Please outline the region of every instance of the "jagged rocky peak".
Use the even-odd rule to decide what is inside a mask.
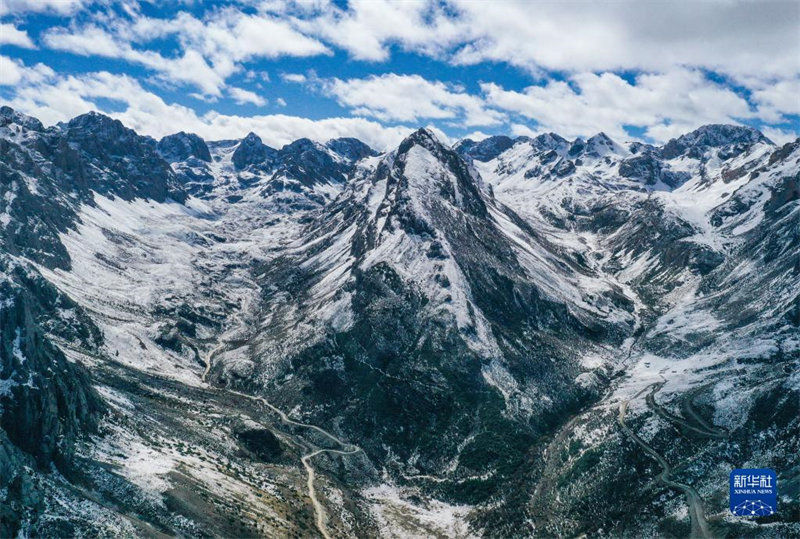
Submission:
[[[399,191],[408,191],[411,196],[418,198],[426,205],[436,197],[469,213],[484,216],[487,211],[479,189],[478,178],[473,176],[469,166],[457,152],[444,145],[429,129],[421,128],[403,140],[396,151],[393,163],[394,174],[390,175],[387,191],[395,186]]]
[[[628,152],[633,155],[637,155],[643,153],[650,152],[654,152],[658,150],[651,144],[636,141],[628,143],[627,148]]]
[[[169,162],[185,161],[193,157],[202,161],[211,162],[211,156],[208,147],[203,139],[194,133],[188,133],[181,131],[181,132],[163,137],[158,143],[157,148],[161,156]]]
[[[103,142],[115,144],[125,144],[131,142],[140,137],[131,129],[125,127],[122,122],[100,113],[91,110],[90,112],[77,116],[65,124],[61,122],[59,125],[62,129],[72,140],[87,140],[93,138]]]
[[[307,138],[302,138],[284,146],[279,151],[277,157],[278,166],[276,175],[296,180],[308,186],[323,182],[341,182],[345,180],[351,168],[349,161],[341,162],[328,147]]]
[[[259,136],[251,131],[238,145],[232,156],[232,161],[235,167],[240,170],[252,166],[259,168],[271,168],[277,156],[278,151],[264,144]]]
[[[332,139],[326,142],[325,146],[341,157],[351,162],[355,162],[367,157],[372,157],[378,155],[378,152],[365,143],[356,138],[348,137],[343,137]]]
[[[691,132],[669,141],[661,149],[661,156],[666,159],[671,159],[683,155],[695,158],[701,158],[711,149],[718,149],[722,152],[720,156],[724,158],[732,157],[747,150],[756,143],[774,144],[759,131],[753,127],[724,124],[710,124],[701,127]]]
[[[502,153],[512,147],[519,139],[513,139],[510,137],[501,135],[491,136],[477,142],[471,139],[464,139],[459,142],[452,148],[457,152],[464,157],[484,162],[494,159]]]
[[[625,149],[614,141],[604,133],[600,132],[585,141],[581,138],[577,138],[570,146],[568,153],[569,157],[591,157],[598,158],[613,154],[622,154],[626,153]]]
[[[90,112],[74,118],[65,124],[58,124],[57,133],[61,136],[42,144],[52,146],[46,151],[61,154],[73,148],[82,154],[82,158],[90,162],[92,166],[84,168],[80,174],[90,180],[90,188],[102,194],[112,193],[128,200],[138,197],[164,202],[168,197],[182,203],[186,198],[186,194],[179,186],[174,174],[169,165],[157,152],[156,143],[152,138],[139,135],[133,130],[125,127],[120,121],[96,112]]]
[[[593,150],[600,151],[600,150],[613,151],[617,149],[617,144],[609,137],[604,132],[600,132],[587,140],[587,147]]]
[[[320,144],[307,138],[300,138],[282,147],[279,152],[282,154],[299,154],[307,152],[325,152],[325,148]]]
[[[406,137],[399,146],[398,153],[404,153],[404,148],[408,148],[416,144],[420,144],[424,146],[438,147],[443,146],[441,142],[431,129],[423,127],[421,127]]]
[[[571,142],[567,153],[570,157],[574,157],[580,155],[585,149],[586,144],[583,138],[579,137],[575,139],[575,140]]]
[[[798,138],[793,141],[785,144],[774,151],[770,156],[768,163],[771,165],[779,161],[787,159],[790,156],[800,148],[800,138]]]
[[[538,150],[544,151],[555,150],[564,147],[568,144],[568,141],[556,133],[549,132],[540,134],[532,138],[526,138],[527,142],[533,147]]]
[[[4,105],[0,107],[0,128],[6,127],[15,124],[20,127],[28,130],[40,132],[45,130],[43,124],[36,118],[17,112],[13,108]]]

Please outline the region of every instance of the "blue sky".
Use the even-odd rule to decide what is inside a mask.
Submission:
[[[800,125],[800,2],[775,2],[629,3],[425,1],[335,1],[247,0],[223,2],[182,1],[0,0],[0,100],[51,125],[92,109],[108,113],[142,133],[157,137],[180,130],[196,132],[207,139],[238,138],[253,130],[269,144],[279,146],[303,135],[321,140],[337,136],[356,136],[381,149],[390,147],[411,130],[426,125],[450,140],[501,133],[516,135],[553,131],[570,138],[604,131],[615,139],[662,142],[706,123],[739,123],[756,126],[778,143],[796,138]]]

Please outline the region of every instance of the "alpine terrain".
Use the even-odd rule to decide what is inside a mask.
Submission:
[[[800,537],[800,139],[780,147],[752,127],[709,124],[660,146],[613,140],[604,134],[571,141],[554,134],[463,140],[450,147],[428,129],[417,130],[391,151],[379,153],[357,139],[301,140],[273,149],[252,132],[240,140],[207,141],[184,131],[154,141],[97,112],[49,127],[6,106],[0,112],[0,536],[440,537],[604,536]],[[749,520],[728,510],[728,476],[733,468],[772,468],[778,473],[779,511]]]

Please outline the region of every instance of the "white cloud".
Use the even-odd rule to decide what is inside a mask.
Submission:
[[[307,36],[292,28],[288,21],[266,15],[249,15],[234,9],[228,8],[214,13],[204,22],[186,13],[180,13],[173,21],[160,21],[163,34],[177,34],[180,40],[187,46],[199,50],[215,64],[227,62],[239,62],[256,57],[276,58],[282,56],[305,57],[323,54],[330,54],[330,50],[318,40]]]
[[[13,14],[20,14],[26,12],[51,12],[63,15],[73,13],[88,3],[86,0],[0,0],[0,15]]]
[[[478,142],[490,137],[491,135],[485,133],[481,131],[474,131],[462,137],[465,139],[470,139],[474,141]]]
[[[281,78],[284,82],[297,83],[301,84],[306,82],[307,78],[305,75],[297,73],[281,73]]]
[[[756,90],[763,117],[774,122],[800,105],[796,90],[800,69],[800,3],[794,0],[645,3],[636,1],[586,3],[532,2],[525,0],[482,2],[456,0],[407,2],[400,0],[351,0],[344,9],[329,1],[288,4],[296,7],[295,26],[349,52],[353,59],[387,61],[393,46],[457,64],[475,64],[483,62],[504,62],[545,78],[550,70],[572,74],[592,72],[639,71],[666,74],[675,70],[697,68],[717,72],[744,83],[745,88]],[[274,4],[276,12],[291,13],[285,2]]]
[[[458,60],[467,63],[489,60],[502,61],[533,70],[541,68],[565,71],[597,71],[627,69],[660,71],[686,65],[709,68],[728,73],[756,73],[782,75],[800,71],[800,42],[797,38],[797,29],[800,24],[800,4],[792,1],[750,2],[680,2],[662,3],[642,2],[554,3],[514,1],[489,3],[454,0],[463,20],[472,28],[472,39],[457,54]]]
[[[585,136],[604,131],[612,137],[622,139],[629,138],[624,129],[625,125],[647,127],[647,135],[661,141],[708,123],[735,122],[737,118],[752,118],[754,114],[746,100],[728,88],[709,80],[699,71],[682,69],[660,74],[644,74],[637,76],[634,85],[613,73],[584,73],[573,75],[568,82],[551,80],[543,86],[530,86],[522,92],[508,91],[493,83],[482,84],[488,103],[536,121],[542,130],[554,131],[566,137]]]
[[[194,132],[209,140],[242,137],[251,131],[258,133],[266,144],[278,147],[302,137],[323,141],[338,137],[356,137],[377,149],[388,149],[395,146],[413,130],[409,127],[386,127],[377,122],[361,118],[330,118],[315,120],[282,114],[249,116],[227,115],[213,111],[200,115],[189,107],[167,103],[160,97],[143,88],[138,81],[129,76],[100,72],[65,77],[57,75],[50,70],[45,76],[20,75],[14,84],[14,93],[8,104],[14,108],[38,118],[46,124],[53,124],[92,110],[105,111],[96,101],[100,98],[113,101],[124,106],[124,110],[106,113],[139,132],[157,138],[182,130]],[[30,68],[12,61],[13,65],[24,72],[40,73],[45,66]],[[7,60],[0,56],[0,67]]]
[[[479,2],[472,0],[419,1],[387,0],[351,0],[344,9],[329,1],[270,3],[272,12],[294,14],[293,21],[296,27],[349,52],[353,58],[380,62],[389,58],[391,45],[434,57],[450,58],[457,63],[504,62],[538,73],[541,69],[573,72],[619,70],[663,71],[682,66],[702,67],[732,74],[756,73],[783,76],[800,72],[800,42],[797,38],[797,29],[800,25],[800,4],[792,0],[771,0],[759,2],[609,2],[533,2],[522,0]]]
[[[20,47],[33,49],[35,46],[26,32],[17,28],[12,24],[6,23],[0,23],[0,45],[15,45]]]
[[[528,126],[522,124],[514,123],[511,126],[511,134],[515,136],[521,136],[534,137],[539,134]]]
[[[151,69],[158,72],[163,80],[170,83],[181,82],[195,85],[207,95],[217,96],[221,94],[220,88],[224,86],[224,80],[205,60],[196,50],[186,49],[181,57],[167,58],[154,51],[134,49],[131,44],[94,25],[89,25],[79,28],[59,28],[51,30],[44,34],[43,41],[50,48],[67,51],[82,55],[90,56],[94,55],[122,59]]]
[[[769,80],[752,83],[753,89],[751,98],[758,108],[759,117],[768,122],[782,122],[782,115],[800,115],[800,77],[774,81]]]
[[[242,63],[258,57],[275,58],[282,56],[304,57],[331,53],[324,44],[293,29],[288,21],[266,15],[250,15],[232,8],[211,10],[203,20],[183,11],[171,19],[144,17],[132,10],[131,17],[97,17],[94,22],[78,26],[52,28],[44,34],[43,40],[48,47],[88,56],[95,55],[121,59],[156,71],[165,82],[193,84],[207,95],[220,97],[227,78],[242,69]],[[167,57],[146,47],[154,40],[174,36],[181,44],[180,51],[173,57]]]
[[[266,144],[278,147],[303,137],[324,142],[332,138],[345,137],[355,137],[375,148],[381,150],[391,149],[412,132],[413,128],[400,126],[388,127],[376,122],[361,118],[339,117],[316,120],[280,114],[248,117],[210,113],[201,118],[202,126],[198,126],[197,131],[207,137],[216,138],[230,138],[241,137],[250,131],[256,132]]]
[[[25,67],[20,63],[10,58],[0,55],[0,85],[5,86],[13,86],[17,84],[22,80]]]
[[[144,16],[136,3],[80,15],[71,26],[50,28],[37,39],[37,43],[78,54],[118,59],[150,69],[161,84],[191,86],[192,95],[211,103],[226,97],[238,103],[263,104],[267,101],[253,91],[228,86],[229,78],[240,72],[260,90],[254,59],[289,57],[305,58],[332,54],[332,48],[344,49],[354,59],[376,62],[389,60],[394,47],[458,65],[501,61],[543,78],[524,90],[510,90],[490,81],[473,95],[456,86],[417,75],[388,73],[361,78],[318,78],[316,74],[282,73],[282,81],[312,85],[355,114],[387,122],[429,122],[466,127],[492,126],[512,120],[512,133],[525,132],[520,116],[537,121],[535,129],[554,130],[566,136],[588,135],[601,130],[625,139],[624,125],[644,126],[648,135],[660,141],[705,123],[754,119],[774,127],[791,123],[787,116],[800,113],[800,41],[796,38],[800,20],[800,4],[793,0],[767,0],[755,3],[733,1],[657,4],[628,1],[607,3],[563,3],[518,1],[476,2],[469,0],[352,0],[344,7],[330,0],[267,0],[247,3],[247,7],[211,7],[203,13],[182,11],[168,18]],[[91,0],[0,0],[0,14],[33,10],[73,14]],[[5,22],[1,39],[24,46],[33,45],[26,33]],[[747,98],[703,75],[709,70],[749,90]],[[22,80],[21,64],[5,58],[3,81]],[[154,48],[165,40],[179,44],[173,54]],[[634,84],[614,73],[623,71],[639,73]],[[557,70],[568,82],[559,82],[548,75]]]
[[[44,33],[43,40],[45,45],[54,49],[67,51],[82,55],[95,55],[109,57],[123,57],[131,48],[126,46],[105,30],[93,25],[89,25],[82,28],[56,28]]]
[[[20,61],[1,55],[0,56],[0,86],[16,86],[22,84],[34,84],[39,83],[53,76],[55,72],[47,66],[40,63],[33,66],[29,67]]]
[[[438,81],[429,81],[418,75],[401,75],[389,73],[380,76],[376,75],[361,79],[342,80],[337,78],[319,81],[323,92],[336,98],[341,105],[350,108],[357,114],[371,116],[386,121],[400,121],[417,122],[422,119],[434,119],[449,120],[460,125],[472,126],[483,125],[496,125],[502,123],[504,115],[498,111],[487,108],[481,98],[464,92],[460,89]]]
[[[234,87],[229,87],[228,90],[229,95],[233,98],[236,103],[241,105],[246,104],[253,104],[257,106],[263,106],[267,103],[266,99],[251,91]]]
[[[786,130],[778,128],[765,127],[761,129],[765,136],[766,136],[775,143],[780,145],[795,141],[800,135],[796,132]]]
[[[465,37],[466,29],[463,23],[454,19],[443,4],[438,2],[426,1],[406,2],[394,0],[350,0],[347,9],[341,9],[331,2],[323,1],[310,4],[312,8],[305,11],[302,17],[295,18],[294,22],[297,27],[348,51],[356,60],[383,61],[389,57],[389,45],[396,44],[407,50],[412,50],[435,56],[442,54],[446,49]]]

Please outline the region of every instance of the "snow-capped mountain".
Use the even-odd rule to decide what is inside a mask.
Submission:
[[[240,140],[210,141],[182,132],[155,142],[98,113],[46,128],[39,121],[2,106],[0,113],[0,511],[0,535],[152,534],[241,536],[312,535],[687,535],[693,530],[752,535],[797,534],[800,369],[800,140],[779,148],[753,128],[708,125],[660,146],[616,142],[604,134],[569,141],[556,134],[459,142],[450,149],[425,128],[411,134],[394,150],[380,154],[354,138],[320,143],[303,138],[276,150],[252,133]],[[785,497],[779,517],[742,524],[726,516],[727,474],[735,467],[775,467]]]
[[[597,391],[595,366],[583,367],[579,355],[589,350],[602,357],[601,341],[621,343],[633,330],[632,300],[611,282],[597,276],[538,237],[514,212],[481,192],[478,179],[454,151],[440,144],[430,132],[422,129],[408,137],[395,151],[362,161],[342,195],[320,212],[280,256],[256,268],[257,281],[262,288],[261,321],[248,344],[247,362],[238,354],[220,354],[210,374],[229,386],[265,387],[275,400],[290,406],[303,402],[317,422],[339,421],[342,429],[359,438],[366,453],[388,458],[388,451],[413,465],[403,465],[397,473],[418,475],[449,469],[453,480],[483,473],[497,458],[482,454],[484,437],[508,445],[510,434],[534,437],[557,415]],[[467,404],[483,411],[480,419],[464,417]],[[459,463],[459,452],[475,452],[471,463]],[[462,441],[472,433],[479,436],[474,443]]]

